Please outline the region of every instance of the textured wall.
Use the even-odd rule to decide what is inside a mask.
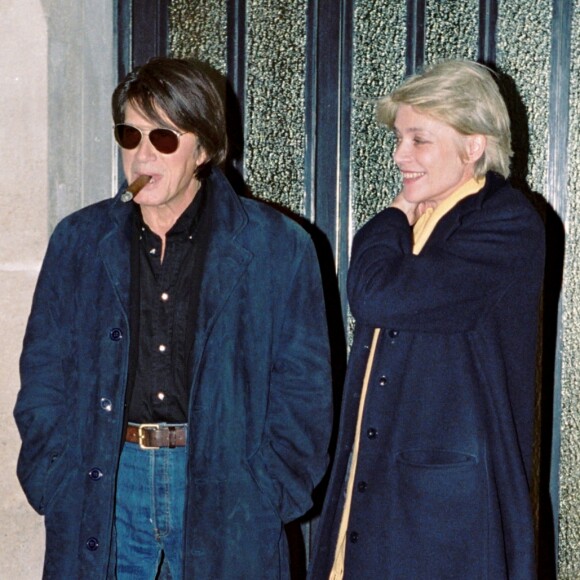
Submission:
[[[375,118],[375,103],[377,98],[387,94],[397,86],[405,76],[406,11],[404,2],[378,2],[374,0],[362,0],[355,3],[353,46],[353,73],[351,143],[351,175],[352,223],[353,231],[357,230],[376,213],[387,206],[400,189],[400,182],[392,158],[393,137],[388,130],[378,125]]]
[[[527,168],[527,175],[518,175],[525,178],[532,191],[545,193],[547,170],[547,161],[548,125],[550,97],[550,69],[552,0],[510,0],[510,2],[501,2],[499,8],[497,34],[497,63],[500,70],[511,77],[524,105],[527,127],[521,126],[512,127],[515,142],[513,146],[517,154],[521,152],[516,149],[518,145],[529,149],[529,156],[521,161]],[[525,45],[514,40],[521,38],[526,39]],[[521,135],[525,131],[528,135]]]
[[[224,75],[227,71],[226,62],[227,26],[226,0],[173,0],[170,4],[170,37],[169,50],[173,56],[186,58],[191,57],[207,62]]]
[[[255,196],[271,200],[299,214],[304,214],[305,105],[304,100],[304,82],[306,66],[306,0],[294,0],[290,3],[277,0],[248,0],[247,56],[246,163],[247,182]]]
[[[580,367],[578,362],[580,358],[580,139],[580,8],[576,3],[572,25],[572,58],[570,104],[569,161],[566,232],[566,255],[562,302],[563,319],[562,378],[561,459],[560,466],[560,579],[580,579]]]
[[[429,63],[448,58],[462,58],[477,59],[478,51],[479,0],[447,0],[443,2],[439,0],[427,0],[426,5],[426,17],[425,62]]]
[[[305,128],[304,82],[306,65],[306,0],[283,2],[276,0],[248,0],[246,6],[246,61],[247,71],[246,82],[245,125],[244,129],[245,181],[253,195],[280,205],[298,214],[304,214],[305,189],[304,184]],[[171,7],[171,52],[179,56],[194,56],[208,62],[222,73],[226,71],[226,33],[227,17],[225,1],[199,0],[195,1],[173,0]]]

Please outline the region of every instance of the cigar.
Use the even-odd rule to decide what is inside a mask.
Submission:
[[[151,176],[145,175],[141,175],[130,184],[125,191],[121,196],[121,202],[127,202],[133,199],[151,180]]]

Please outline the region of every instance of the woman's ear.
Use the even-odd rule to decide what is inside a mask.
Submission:
[[[466,136],[465,149],[466,162],[471,163],[475,163],[481,158],[485,151],[487,144],[487,140],[485,135],[477,134]]]

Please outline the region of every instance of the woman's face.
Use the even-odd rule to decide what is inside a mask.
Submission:
[[[403,188],[401,192],[406,200],[411,203],[430,202],[435,205],[439,203],[473,177],[475,163],[481,154],[474,159],[469,154],[472,136],[464,136],[448,125],[430,116],[419,112],[409,105],[399,105],[395,120],[394,129],[397,141],[394,156],[394,160],[402,174]]]

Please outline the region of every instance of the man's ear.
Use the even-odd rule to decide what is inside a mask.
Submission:
[[[204,163],[208,161],[208,156],[204,148],[198,143],[197,147],[194,153],[196,157],[196,167],[198,167]]]
[[[477,134],[466,136],[465,147],[465,155],[467,163],[475,163],[481,158],[485,151],[487,144],[487,140],[485,135]]]

